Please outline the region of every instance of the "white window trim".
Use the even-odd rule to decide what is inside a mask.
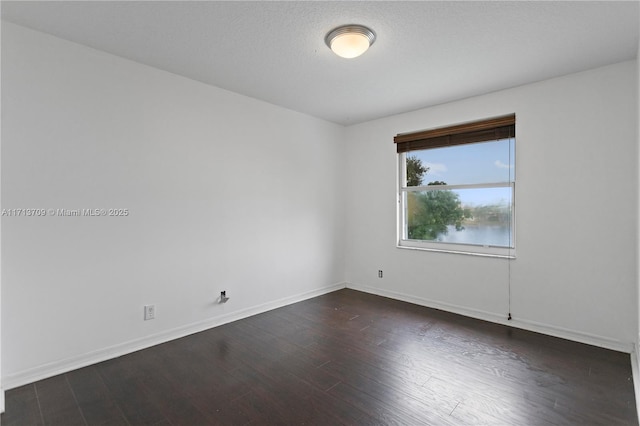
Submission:
[[[516,248],[515,182],[492,183],[486,184],[451,185],[442,186],[438,185],[410,187],[402,186],[402,182],[406,182],[406,152],[398,154],[398,161],[397,202],[398,206],[397,213],[397,248],[402,249],[418,250],[488,257],[514,259],[516,258]],[[406,215],[403,209],[404,204],[402,200],[403,194],[415,191],[427,191],[449,189],[490,188],[496,187],[512,187],[511,209],[512,213],[511,217],[512,247],[503,247],[484,245],[462,244],[443,242],[436,242],[405,239],[405,225]]]

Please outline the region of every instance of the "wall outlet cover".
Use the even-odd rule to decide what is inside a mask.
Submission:
[[[155,305],[145,305],[144,308],[144,320],[151,320],[155,318]]]

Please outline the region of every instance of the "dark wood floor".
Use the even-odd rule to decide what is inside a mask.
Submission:
[[[358,425],[535,425],[560,424],[601,425],[638,424],[629,355],[489,323],[350,290],[341,290],[158,346],[8,391],[1,425],[217,425],[275,424]]]

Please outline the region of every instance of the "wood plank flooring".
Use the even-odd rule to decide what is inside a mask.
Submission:
[[[6,391],[6,413],[1,416],[2,426],[23,425],[294,425],[638,425],[629,355],[472,319],[347,289],[275,310],[102,363]]]

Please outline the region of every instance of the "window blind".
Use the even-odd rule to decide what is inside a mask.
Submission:
[[[474,143],[504,139],[515,137],[515,114],[508,115],[450,126],[415,132],[398,134],[394,138],[398,153],[406,152],[416,150]]]

